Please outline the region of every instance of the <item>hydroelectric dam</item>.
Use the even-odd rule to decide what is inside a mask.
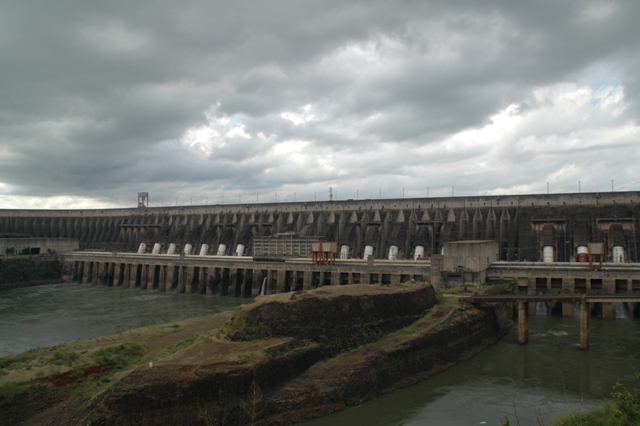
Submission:
[[[488,280],[513,280],[517,294],[609,294],[640,295],[640,265],[638,261],[639,193],[635,192],[620,192],[395,199],[160,207],[84,210],[0,210],[0,235],[44,240],[75,239],[80,250],[60,253],[63,265],[63,278],[68,281],[159,290],[246,297],[312,288],[322,285],[394,283],[412,280],[430,282],[437,287],[478,284]],[[616,315],[616,303],[591,303],[592,314],[613,319]],[[548,310],[567,316],[574,315],[574,303],[549,302]],[[623,307],[632,318],[640,316],[637,302],[628,302]]]

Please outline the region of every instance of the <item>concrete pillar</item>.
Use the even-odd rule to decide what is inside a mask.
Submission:
[[[312,284],[312,271],[308,270],[303,271],[303,290],[306,290],[311,288]]]
[[[185,268],[184,266],[179,266],[178,271],[178,277],[177,292],[180,293],[184,293],[185,291],[185,277],[186,273]]]
[[[138,276],[138,266],[140,265],[135,264],[131,264],[130,267],[129,284],[128,288],[135,288],[136,283]]]
[[[369,273],[365,271],[366,272],[361,273],[360,278],[360,284],[370,284],[370,275]]]
[[[285,278],[286,271],[284,270],[278,270],[277,272],[277,276],[276,293],[279,293],[284,292]]]
[[[331,284],[332,286],[336,285],[340,285],[340,272],[338,271],[332,271],[331,274]]]
[[[616,308],[615,303],[603,303],[602,305],[603,319],[616,319]],[[615,294],[615,279],[602,279],[602,294]]]
[[[563,294],[575,294],[575,279],[563,278],[563,282],[562,291]],[[574,310],[574,303],[562,303],[562,317],[573,317],[575,313]]]
[[[165,265],[161,265],[159,269],[158,286],[158,290],[159,292],[166,291],[166,273],[165,273],[167,266]]]
[[[113,273],[111,279],[110,285],[114,287],[118,285],[119,274],[120,270],[120,263],[118,262],[114,264],[113,265]]]
[[[82,276],[82,284],[87,284],[90,278],[91,267],[90,266],[90,262],[86,261],[85,260]]]
[[[257,269],[254,269],[252,273],[251,292],[251,297],[255,297],[259,295],[261,290],[262,282],[261,270]]]
[[[536,295],[536,284],[537,282],[536,277],[529,277],[529,283],[527,291],[528,296],[529,295]],[[536,313],[536,304],[534,303],[527,303],[528,309],[528,314],[531,315],[535,315]]]
[[[156,265],[151,264],[153,265],[148,265],[148,274],[147,272],[148,277],[147,282],[147,287],[146,285],[147,290],[153,290],[154,284],[155,279],[156,281]]]
[[[430,281],[434,288],[442,288],[441,279],[441,273],[444,266],[444,255],[435,254],[431,256]]]
[[[108,285],[112,286],[113,284],[114,278],[116,274],[116,264],[112,263],[110,263],[108,264],[108,268],[107,285]]]
[[[101,284],[102,275],[104,271],[104,263],[102,262],[94,262],[93,273],[92,283],[93,285],[97,285]]]
[[[602,307],[603,319],[616,319],[616,303],[602,303]]]
[[[565,317],[573,317],[575,314],[574,303],[570,302],[566,302],[568,303],[562,303],[562,316]]]
[[[141,264],[140,281],[140,289],[142,290],[147,288],[148,282],[147,284],[148,272],[148,265],[143,264],[142,266]]]
[[[580,303],[580,349],[584,350],[588,349],[589,343],[588,339],[589,329],[589,313],[590,311],[588,302],[583,299]]]
[[[123,269],[124,267],[123,279],[123,283],[122,281],[123,288],[129,288],[129,279],[131,267],[131,265],[127,263],[128,264],[124,264]]]
[[[172,287],[175,277],[175,266],[171,264],[168,267],[166,274],[165,281],[165,291],[169,291],[173,288]]]
[[[390,284],[392,285],[396,284],[400,284],[401,280],[401,274],[391,274],[390,277]]]
[[[615,279],[603,279],[602,282],[602,293],[605,294],[615,294]]]
[[[265,294],[272,294],[276,292],[274,291],[273,291],[271,287],[273,286],[273,271],[269,269],[267,272],[267,287],[265,290]]]
[[[354,284],[353,274],[352,272],[348,272],[348,279],[347,283],[350,284]]]
[[[199,275],[198,286],[199,286],[198,291],[199,294],[204,294],[206,291],[207,284],[209,279],[209,268],[201,267],[200,267],[199,271],[200,277]]]
[[[185,293],[190,294],[192,291],[192,287],[194,280],[194,269],[196,269],[192,266],[189,266],[185,268],[184,291]]]
[[[216,272],[214,267],[211,267],[207,268],[206,278],[206,282],[201,283],[205,288],[205,294],[210,296],[213,292],[212,291],[212,286],[211,281],[213,281],[215,277],[215,272]]]
[[[523,344],[527,343],[528,339],[528,305],[530,304],[520,301],[518,303],[518,343]]]

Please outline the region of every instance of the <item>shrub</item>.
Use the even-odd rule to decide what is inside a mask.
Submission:
[[[443,300],[444,298],[444,294],[442,290],[440,289],[436,289],[435,294],[435,298],[434,300],[436,304],[440,304]]]
[[[75,360],[79,359],[79,355],[75,352],[56,351],[53,356],[50,362],[56,365],[66,365],[71,366]]]
[[[136,361],[144,354],[144,346],[136,343],[124,343],[118,346],[103,348],[97,351],[94,356],[95,362],[101,365],[107,365],[114,370],[126,368],[131,362]]]

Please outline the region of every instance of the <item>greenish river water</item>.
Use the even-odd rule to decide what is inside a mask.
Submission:
[[[608,320],[592,318],[590,322],[590,348],[586,351],[579,351],[579,319],[538,315],[530,317],[529,344],[518,346],[515,328],[499,342],[468,361],[463,362],[417,385],[403,389],[356,407],[306,423],[305,426],[346,425],[352,426],[431,425],[499,425],[505,414],[510,417],[512,425],[539,425],[538,419],[547,422],[557,412],[590,408],[609,396],[616,381],[629,381],[635,368],[640,368],[640,322],[626,319]],[[230,297],[203,296],[75,284],[61,284],[10,290],[0,293],[0,356],[15,354],[34,348],[102,336],[137,327],[230,310],[250,300]]]

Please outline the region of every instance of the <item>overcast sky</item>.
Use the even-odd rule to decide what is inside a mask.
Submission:
[[[186,204],[285,201],[327,200],[331,186],[339,199],[444,196],[535,193],[562,192],[601,191],[622,190],[640,190],[640,2],[636,0],[604,1],[393,1],[389,0],[193,1],[4,1],[0,2],[0,208],[86,208],[136,206],[137,191],[149,191],[152,206]]]

